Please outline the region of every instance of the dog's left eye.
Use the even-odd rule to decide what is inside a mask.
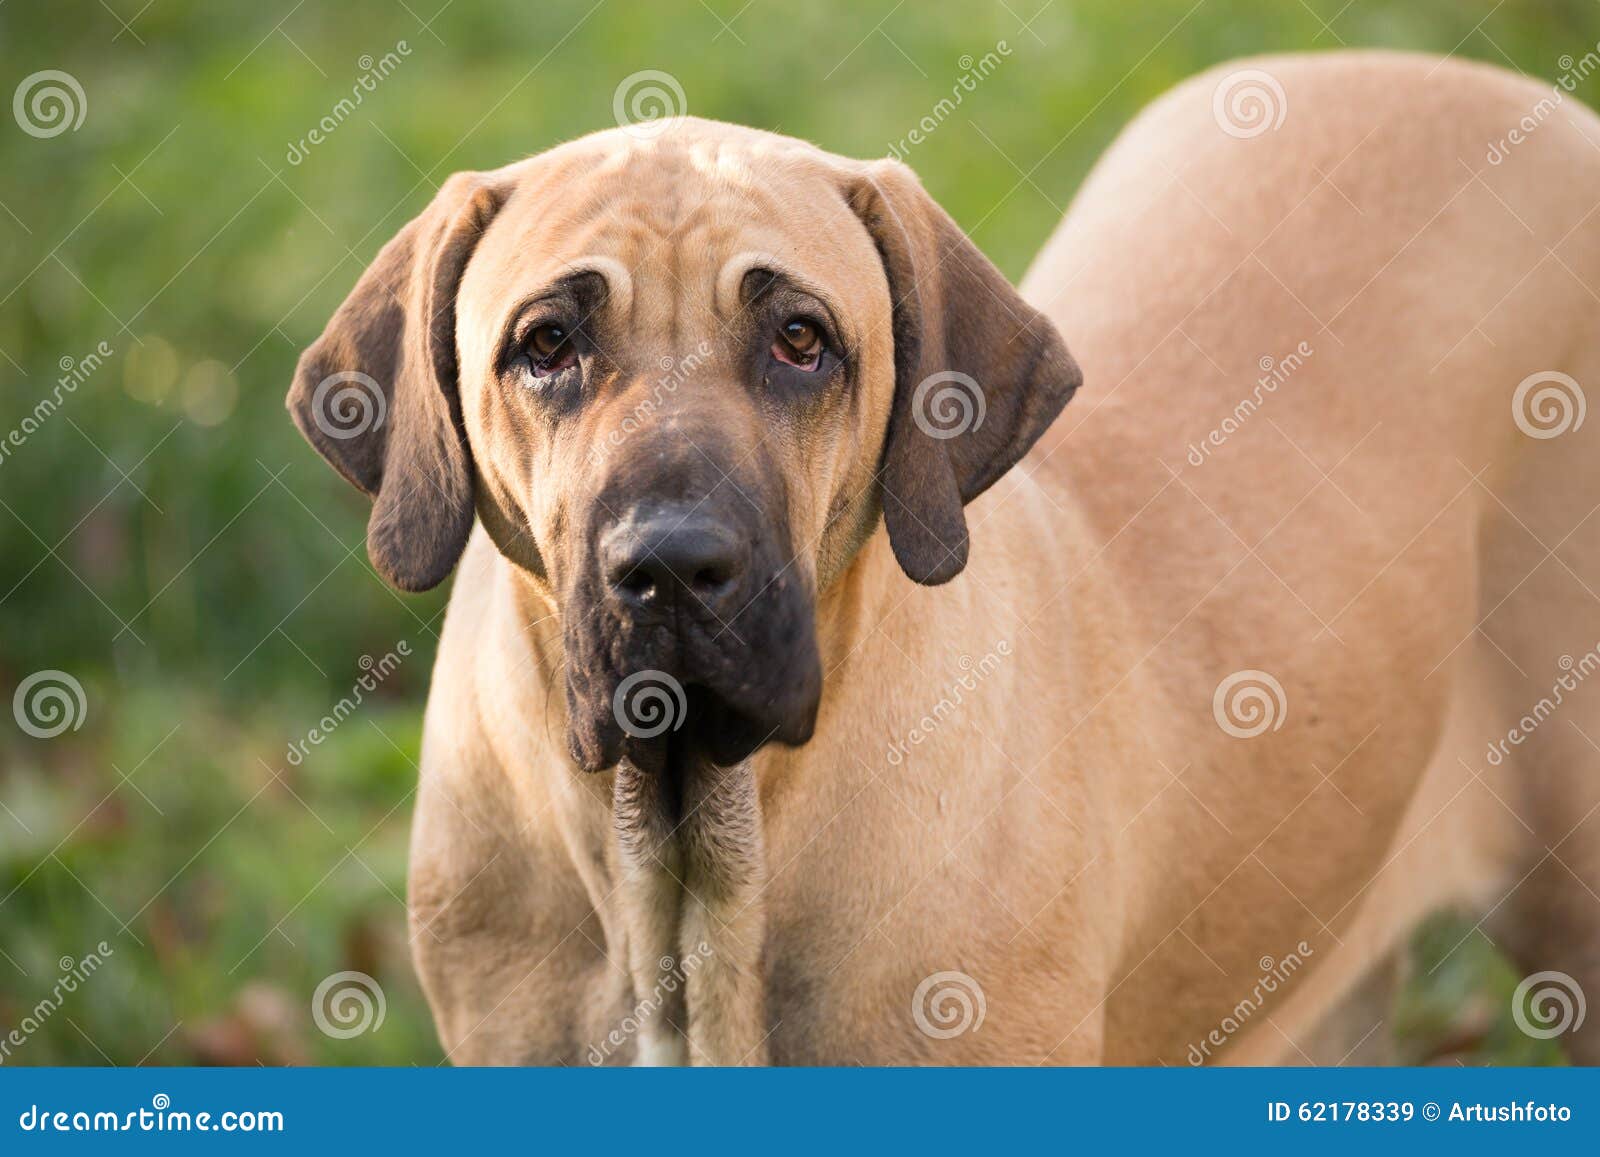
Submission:
[[[536,378],[548,377],[569,367],[576,361],[576,351],[565,327],[555,323],[547,323],[534,328],[529,335],[525,350],[532,375]]]
[[[818,367],[825,347],[819,327],[814,323],[802,317],[795,317],[787,321],[779,330],[771,347],[771,353],[776,360],[803,370],[812,371]]]

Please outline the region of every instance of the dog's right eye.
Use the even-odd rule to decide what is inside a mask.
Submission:
[[[774,359],[805,372],[814,372],[819,366],[825,347],[819,327],[807,318],[798,316],[789,319],[779,330],[771,346],[771,353]]]
[[[532,376],[536,378],[548,377],[566,369],[575,363],[577,355],[569,334],[565,327],[557,323],[546,323],[536,327],[530,332],[525,348],[525,353]]]
[[[548,324],[536,327],[530,336],[530,346],[542,357],[552,356],[566,339],[566,331],[558,324]]]

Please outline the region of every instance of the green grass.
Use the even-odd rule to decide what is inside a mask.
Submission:
[[[38,669],[66,669],[86,687],[83,728],[46,742],[0,726],[0,1025],[19,1023],[56,982],[60,960],[112,944],[115,962],[72,995],[5,1063],[305,1060],[335,1063],[433,1063],[441,1057],[405,954],[404,867],[420,713],[443,594],[404,599],[382,587],[360,550],[367,506],[302,445],[281,410],[293,363],[377,249],[454,168],[490,167],[613,122],[612,93],[634,71],[665,68],[683,85],[690,111],[805,136],[843,154],[880,155],[950,91],[965,55],[981,56],[1005,38],[1012,53],[907,160],[1009,275],[1020,275],[1098,154],[1144,104],[1184,76],[1239,54],[1366,44],[1461,53],[1552,77],[1600,40],[1600,8],[1590,0],[1506,3],[1193,0],[825,5],[733,0],[688,4],[415,0],[320,4],[117,0],[64,6],[15,0],[0,7],[4,92],[40,69],[65,69],[83,84],[89,107],[80,130],[40,140],[0,123],[0,433],[17,428],[62,371],[106,341],[113,353],[25,443],[0,461],[0,693]],[[1506,1021],[1510,974],[1477,936],[1431,968],[1458,936],[1432,930],[1397,1020],[1413,1055],[1422,1056],[1464,1009],[1494,1024],[1475,1058],[1500,1063],[1550,1058]],[[344,1041],[314,1030],[308,997],[320,979],[342,968],[374,974],[388,1000],[383,1029]],[[357,680],[359,656],[384,654],[404,638],[417,652],[370,703],[297,767],[284,754]],[[363,54],[382,56],[404,39],[411,53],[300,165],[285,152],[352,90]]]

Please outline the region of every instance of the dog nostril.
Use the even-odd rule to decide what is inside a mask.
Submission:
[[[720,565],[704,566],[696,571],[691,582],[696,592],[705,593],[716,592],[731,582],[732,574],[731,567]]]
[[[656,589],[656,579],[647,571],[642,568],[635,568],[618,579],[615,584],[619,591],[631,599],[640,602],[648,601],[654,596]]]

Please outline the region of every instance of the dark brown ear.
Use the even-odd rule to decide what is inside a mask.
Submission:
[[[437,585],[450,573],[464,548],[474,519],[472,463],[463,428],[457,384],[455,329],[457,287],[476,244],[504,200],[505,188],[484,174],[462,173],[450,177],[425,211],[401,230],[380,252],[314,344],[302,354],[286,403],[297,425],[312,446],[348,480],[375,500],[368,528],[368,553],[376,569],[400,590],[421,591]]]
[[[880,470],[885,521],[895,556],[908,577],[930,586],[950,580],[965,567],[969,540],[963,508],[1019,461],[1065,405],[1081,382],[1081,374],[1052,323],[1029,305],[923,189],[914,174],[900,162],[886,160],[865,165],[848,190],[850,203],[873,237],[883,261],[891,293],[896,387]]]

